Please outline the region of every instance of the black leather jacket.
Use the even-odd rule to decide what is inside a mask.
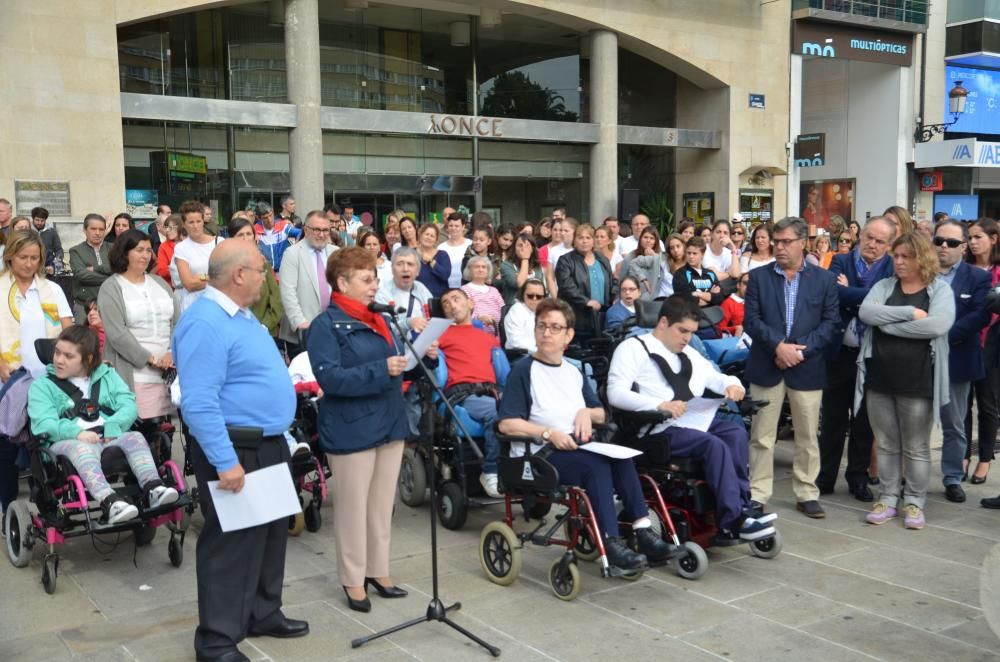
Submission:
[[[590,315],[580,315],[588,310],[586,305],[592,298],[590,294],[590,279],[587,266],[582,255],[575,250],[564,255],[557,261],[555,278],[558,289],[558,297],[571,305],[579,321],[583,318],[589,319]],[[605,279],[604,304],[601,310],[606,310],[614,301],[615,284],[609,261],[602,255],[595,253],[593,255],[604,271]]]

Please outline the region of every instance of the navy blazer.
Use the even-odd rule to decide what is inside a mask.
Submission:
[[[985,378],[985,371],[980,332],[990,322],[990,315],[985,306],[986,298],[991,286],[992,278],[990,272],[973,267],[964,261],[959,263],[951,285],[955,298],[955,321],[949,332],[949,377],[952,382],[970,382]]]
[[[388,442],[405,439],[410,435],[402,391],[402,376],[390,377],[386,358],[400,353],[399,341],[393,336],[394,346],[390,346],[384,338],[367,325],[349,316],[335,304],[331,305],[311,322],[307,337],[309,358],[317,381],[324,393],[319,405],[318,424],[321,448],[327,453],[344,454],[366,450]]]
[[[752,338],[745,374],[750,383],[766,387],[774,386],[783,380],[787,387],[797,390],[819,390],[826,386],[826,352],[832,343],[839,345],[838,330],[840,326],[838,287],[834,276],[828,270],[806,263],[801,273],[791,332],[786,339],[785,326],[786,321],[784,287],[785,275],[776,272],[773,263],[751,270],[745,301],[744,331]],[[783,341],[807,346],[804,351],[805,361],[792,368],[781,371],[774,363],[776,346]]]
[[[848,325],[852,319],[857,317],[860,306],[873,285],[883,279],[894,276],[894,270],[892,256],[888,254],[873,267],[875,272],[868,288],[863,285],[856,268],[856,262],[858,249],[853,249],[848,253],[834,255],[829,270],[835,278],[842,274],[847,277],[848,285],[844,286],[838,285],[838,293],[840,308],[840,321],[838,325],[838,339],[842,339]],[[841,343],[832,343],[827,355],[829,359],[835,358],[840,348]]]

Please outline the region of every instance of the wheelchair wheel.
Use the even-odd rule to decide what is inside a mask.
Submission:
[[[299,536],[305,527],[305,520],[304,515],[301,511],[289,517],[288,532],[290,536]]]
[[[31,529],[31,520],[27,504],[22,501],[14,501],[8,508],[6,516],[6,529],[5,533],[7,550],[10,561],[15,567],[24,567],[29,564],[31,557],[31,548],[33,544]]]
[[[145,525],[141,529],[136,529],[133,533],[137,546],[141,547],[149,545],[155,538],[157,533],[157,528]]]
[[[405,448],[403,454],[398,482],[401,501],[408,506],[415,507],[422,505],[426,499],[427,479],[426,466],[420,454],[415,449]]]
[[[449,530],[459,530],[465,524],[467,516],[467,507],[461,486],[456,481],[446,481],[441,485],[437,500],[438,515],[442,525]]]
[[[541,520],[549,514],[552,506],[551,502],[546,502],[544,503],[536,503],[530,508],[524,507],[524,510],[529,519],[536,520]]]
[[[522,560],[520,544],[514,531],[502,521],[488,523],[483,529],[480,537],[479,554],[481,566],[487,577],[493,583],[504,586],[512,584],[519,576]]]
[[[699,579],[706,572],[708,565],[708,561],[707,554],[701,546],[694,542],[689,541],[683,544],[687,553],[683,556],[677,558],[675,568],[678,575],[683,578],[691,580]]]
[[[50,595],[54,594],[56,589],[58,572],[58,557],[54,556],[47,556],[44,562],[41,580],[45,592]]]
[[[549,569],[548,576],[550,587],[555,595],[561,600],[570,601],[576,598],[581,588],[581,581],[579,569],[575,563],[564,563],[562,557],[554,561]]]
[[[620,578],[626,581],[633,582],[637,581],[642,578],[644,574],[644,570],[638,570],[630,572],[625,572],[620,575]]]
[[[304,509],[304,522],[306,530],[313,533],[317,532],[321,527],[322,523],[321,504],[318,499],[313,498]]]
[[[780,552],[783,546],[783,540],[779,531],[775,530],[774,536],[754,541],[750,545],[750,550],[753,555],[759,558],[770,559],[776,557]]]
[[[578,530],[576,546],[574,550],[575,556],[580,560],[591,562],[595,560],[601,555],[596,544],[592,539],[589,528],[585,526],[581,526]],[[564,529],[565,535],[567,540],[571,540],[574,536],[574,531],[578,527],[567,519]]]
[[[177,568],[181,566],[183,562],[183,549],[181,543],[176,537],[172,536],[168,544],[168,557],[173,567]]]

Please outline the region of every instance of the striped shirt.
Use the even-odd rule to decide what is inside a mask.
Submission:
[[[775,262],[774,265],[774,271],[783,277],[785,305],[785,335],[786,339],[790,337],[792,328],[794,321],[794,314],[802,271],[804,270],[805,262],[800,266],[794,278],[789,281],[782,267]]]

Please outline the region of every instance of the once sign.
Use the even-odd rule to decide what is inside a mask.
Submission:
[[[431,115],[426,133],[431,134],[491,138],[503,137],[502,128],[503,119],[471,116],[445,115]]]

